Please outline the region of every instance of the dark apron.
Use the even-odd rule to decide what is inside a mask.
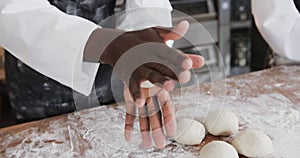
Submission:
[[[7,52],[5,58],[6,60],[6,69],[7,85],[11,104],[16,113],[17,120],[20,122],[39,119],[47,117],[61,114],[75,111],[76,107],[74,101],[73,90],[39,73],[27,66]],[[97,23],[99,23],[110,15],[112,15],[115,4],[115,0],[50,0],[50,3],[56,6],[61,10],[68,14],[80,16]],[[98,71],[95,81],[96,97],[90,96],[86,97],[81,94],[75,92],[76,100],[77,103],[86,104],[86,108],[91,107],[92,104],[96,106],[100,103],[101,105],[114,103],[115,100],[112,94],[111,85],[112,67],[108,65],[101,65]],[[122,89],[118,95],[122,95]],[[121,80],[117,82],[121,85]],[[85,106],[84,104],[79,106]]]
[[[300,10],[300,0],[294,0],[294,2],[296,6],[296,7],[298,10],[299,12]]]

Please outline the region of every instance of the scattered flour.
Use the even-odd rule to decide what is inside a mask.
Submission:
[[[127,157],[131,158],[150,157],[199,157],[200,146],[183,146],[170,141],[165,149],[158,151],[154,149],[144,150],[140,148],[141,140],[138,128],[138,122],[136,119],[133,141],[129,143],[124,140],[123,131],[125,115],[124,117],[124,106],[105,106],[97,108],[85,110],[67,115],[63,118],[50,121],[45,121],[41,124],[32,127],[12,134],[4,130],[0,130],[0,157],[25,157],[23,158],[40,157],[73,157]],[[176,95],[172,97],[177,111],[176,118],[194,118],[199,121],[203,122],[205,117],[208,112],[219,108],[225,108],[237,114],[240,124],[240,130],[247,128],[252,128],[260,130],[267,134],[272,139],[274,147],[274,156],[271,158],[283,158],[298,157],[300,142],[300,102],[297,102],[300,97],[300,91],[294,89],[295,85],[287,85],[274,79],[267,80],[259,79],[259,76],[265,74],[260,72],[255,75],[248,75],[247,80],[242,78],[238,79],[226,79],[224,93],[216,92],[212,89],[204,85],[197,90],[191,90],[194,88],[187,88],[181,92],[181,96]],[[291,99],[284,94],[277,92],[281,87],[293,93]],[[283,68],[279,70],[285,74],[292,73],[300,70],[291,68],[287,69]],[[290,76],[289,81],[293,81],[293,83],[300,83],[300,78],[296,76]],[[264,93],[255,93],[260,89],[264,89]]]

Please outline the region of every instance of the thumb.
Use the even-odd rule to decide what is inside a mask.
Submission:
[[[152,29],[154,29],[160,34],[164,41],[173,40],[177,40],[181,38],[185,35],[189,28],[189,24],[188,21],[182,21],[176,25],[176,26],[172,28],[168,28],[156,27]]]

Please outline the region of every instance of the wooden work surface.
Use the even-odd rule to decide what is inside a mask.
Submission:
[[[0,81],[4,81],[5,80],[5,76],[4,63],[4,59],[3,61],[4,57],[4,52],[5,54],[4,49],[4,48],[0,46],[0,61],[1,59],[0,64]]]
[[[273,157],[288,158],[299,157],[298,153],[300,145],[300,66],[284,66],[218,81],[198,85],[173,92],[172,97],[176,107],[177,113],[176,117],[180,119],[185,117],[192,118],[203,121],[208,110],[213,110],[223,107],[231,110],[237,114],[240,122],[240,130],[244,130],[247,128],[253,128],[261,130],[268,134],[272,140],[275,149]],[[124,106],[111,105],[107,106],[99,107],[43,120],[0,129],[0,157],[100,157],[199,157],[199,151],[204,144],[212,140],[218,139],[225,140],[230,142],[230,138],[219,138],[208,136],[202,144],[194,146],[185,146],[169,141],[167,146],[164,150],[160,151],[153,149],[145,151],[138,147],[141,142],[137,127],[134,137],[134,141],[130,143],[126,143],[123,137],[124,115]]]
[[[4,52],[4,48],[0,46],[0,54],[3,54]]]

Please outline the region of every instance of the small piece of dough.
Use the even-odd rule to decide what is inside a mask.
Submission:
[[[201,149],[200,154],[200,158],[239,158],[238,154],[234,147],[231,145],[225,142],[221,141],[213,141],[207,144]]]
[[[208,113],[208,114],[205,120],[205,125],[209,133],[215,136],[229,136],[237,132],[238,130],[238,119],[236,115],[232,112],[227,110],[218,110]]]
[[[265,134],[263,132],[255,130],[249,130],[241,132],[233,139],[232,144],[237,150],[238,152],[239,153],[245,156],[250,157],[264,157],[269,155],[272,154],[273,150],[273,147],[271,139]]]
[[[188,145],[193,145],[200,144],[205,136],[205,127],[199,122],[192,119],[182,119],[177,122],[177,128],[175,136],[173,137],[175,141],[181,144]]]
[[[142,82],[141,84],[141,88],[151,88],[155,86],[155,85],[151,83],[151,82],[147,80],[147,81]]]

